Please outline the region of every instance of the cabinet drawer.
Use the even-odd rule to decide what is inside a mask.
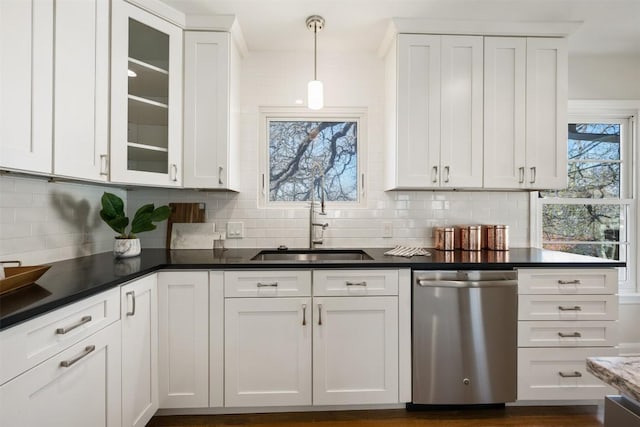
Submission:
[[[518,350],[518,400],[562,400],[601,399],[607,394],[615,393],[614,389],[606,385],[586,370],[586,358],[596,356],[617,356],[617,348],[527,348]]]
[[[342,296],[355,295],[359,296],[368,295],[398,295],[398,270],[314,270],[313,275],[314,290],[313,290],[314,296]]]
[[[6,330],[0,333],[0,384],[5,382],[86,337],[119,319],[120,315],[120,289],[118,287],[111,290],[56,310]]]
[[[299,296],[311,296],[311,272],[294,270],[286,271],[281,271],[260,270],[258,271],[224,271],[224,297],[276,297]]]
[[[518,324],[518,347],[602,347],[615,346],[617,343],[617,322],[613,321],[586,321],[582,322],[568,321],[520,321]]]
[[[518,302],[518,316],[519,320],[617,320],[618,316],[618,297],[615,295],[519,295]]]
[[[518,269],[518,286],[520,294],[615,294],[617,291],[617,283],[618,277],[616,269],[586,269]]]

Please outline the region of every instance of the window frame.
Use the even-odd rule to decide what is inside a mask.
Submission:
[[[638,296],[639,292],[637,280],[638,248],[638,220],[637,201],[638,175],[635,170],[640,163],[636,146],[638,129],[637,118],[640,107],[640,103],[624,101],[569,101],[569,111],[567,124],[572,123],[623,123],[621,130],[621,145],[620,149],[621,169],[620,197],[615,199],[565,198],[555,201],[551,198],[543,199],[539,197],[540,192],[536,191],[531,193],[530,200],[532,222],[531,227],[531,244],[536,247],[543,248],[542,211],[545,204],[555,205],[578,204],[595,204],[618,205],[627,210],[626,221],[626,241],[619,242],[621,252],[626,247],[627,255],[626,279],[621,275],[619,282],[619,293],[627,295]]]
[[[367,187],[366,182],[367,162],[367,109],[355,107],[326,107],[321,110],[313,111],[303,107],[259,107],[259,139],[258,208],[296,209],[309,209],[309,201],[269,201],[269,127],[270,120],[281,121],[353,121],[357,123],[357,188],[358,196],[357,201],[327,201],[326,206],[331,209],[367,208]]]

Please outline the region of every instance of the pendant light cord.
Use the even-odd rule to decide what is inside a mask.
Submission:
[[[317,27],[318,23],[314,23],[314,80],[317,80]]]

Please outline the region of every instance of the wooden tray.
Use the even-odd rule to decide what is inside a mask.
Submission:
[[[4,267],[5,274],[5,278],[0,280],[0,295],[15,290],[33,283],[43,275],[51,266],[49,265],[41,265],[37,266],[13,267]]]

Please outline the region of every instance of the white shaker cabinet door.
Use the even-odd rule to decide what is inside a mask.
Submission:
[[[397,403],[399,399],[398,388],[398,297],[321,297],[314,298],[313,321],[314,334],[313,359],[313,405]]]
[[[75,344],[0,387],[0,425],[5,426],[35,427],[46,426],[85,427],[121,427],[121,407],[120,402],[121,382],[120,357],[121,353],[120,332],[120,323],[115,323]]]
[[[440,187],[440,101],[441,37],[430,35],[416,35],[400,34],[397,41],[397,75],[397,109],[395,119],[397,123],[397,137],[394,188],[411,188]]]
[[[312,331],[311,298],[227,298],[225,302],[225,406],[230,407],[243,406],[248,407],[267,406],[309,405],[312,403],[311,394],[311,353]]]
[[[154,274],[125,285],[121,287],[122,356],[122,427],[144,427],[158,409],[158,331],[157,302],[157,276]]]
[[[209,407],[209,280],[208,271],[158,272],[159,361],[159,407],[164,408],[176,408]]]
[[[0,5],[0,95],[0,163],[0,167],[31,172],[50,173],[52,169],[52,150],[53,48],[53,22],[54,4],[53,0],[1,0]]]
[[[441,114],[440,183],[441,187],[462,188],[482,188],[483,171],[483,38],[478,36],[442,36],[441,51]]]
[[[54,134],[54,159],[53,172],[58,175],[94,180],[106,181],[108,177],[108,131],[109,79],[109,2],[100,0],[55,0],[55,11]]]
[[[526,38],[504,37],[485,37],[484,89],[484,186],[488,188],[525,188],[525,168],[526,164],[525,153],[525,134],[526,46]]]
[[[546,189],[565,188],[567,184],[567,127],[568,71],[567,44],[566,38],[527,38],[526,145],[526,156],[527,160],[525,179],[529,188]]]

